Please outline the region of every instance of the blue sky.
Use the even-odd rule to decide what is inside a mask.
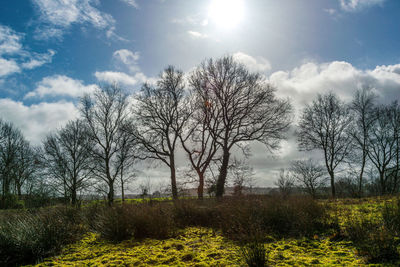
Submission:
[[[351,97],[355,89],[366,84],[375,88],[384,101],[398,99],[400,95],[400,1],[396,0],[173,0],[28,0],[24,1],[2,0],[0,4],[0,116],[4,119],[13,121],[22,129],[29,140],[36,144],[49,132],[77,116],[77,101],[83,93],[92,91],[99,83],[116,82],[131,91],[136,91],[144,81],[152,81],[164,67],[170,64],[189,72],[204,59],[231,54],[237,60],[247,65],[250,70],[262,73],[268,81],[276,87],[280,96],[291,98],[297,110],[318,93],[333,90],[346,100]],[[280,156],[282,163],[299,156],[294,141],[284,143]],[[255,149],[253,163],[261,168],[270,169],[272,165],[266,163],[265,157],[257,157],[263,151]],[[279,167],[275,157],[274,164],[275,169]]]

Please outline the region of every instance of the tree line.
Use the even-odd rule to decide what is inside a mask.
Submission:
[[[3,202],[10,196],[28,194],[40,189],[40,185],[45,184],[76,206],[79,192],[94,192],[106,194],[109,205],[113,203],[118,185],[123,197],[126,186],[133,177],[135,163],[144,160],[153,160],[165,165],[170,171],[170,191],[173,199],[178,199],[177,151],[183,151],[196,178],[198,198],[203,198],[206,179],[212,175],[216,197],[223,197],[229,171],[243,185],[243,173],[250,173],[246,168],[237,169],[238,161],[231,155],[237,150],[248,156],[250,152],[250,143],[257,142],[263,144],[268,152],[273,152],[278,149],[281,141],[285,139],[293,120],[293,109],[289,99],[277,98],[275,89],[260,74],[251,72],[243,65],[227,57],[206,60],[190,74],[186,74],[172,66],[167,67],[153,84],[145,83],[138,94],[129,94],[116,84],[100,86],[96,91],[81,98],[79,106],[80,117],[45,137],[40,147],[35,148],[26,141],[20,130],[8,122],[0,121],[0,178]],[[283,184],[293,179],[300,181],[309,194],[315,196],[319,187],[324,185],[323,179],[329,174],[331,193],[335,197],[336,173],[351,169],[357,179],[358,194],[362,194],[365,173],[370,164],[376,169],[381,194],[394,193],[398,191],[400,109],[397,102],[387,105],[378,105],[376,96],[371,89],[358,90],[351,103],[344,103],[333,93],[318,96],[313,102],[305,107],[298,121],[297,132],[299,149],[304,151],[321,150],[324,160],[322,165],[310,159],[292,162],[289,174],[281,176]]]

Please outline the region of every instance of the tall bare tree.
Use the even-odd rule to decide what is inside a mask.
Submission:
[[[168,66],[161,74],[155,86],[148,84],[143,85],[141,93],[137,98],[137,102],[134,108],[134,121],[135,127],[131,127],[129,131],[139,144],[146,158],[160,161],[169,167],[170,171],[171,187],[172,195],[173,199],[178,199],[178,194],[176,176],[176,164],[175,159],[178,140],[187,119],[184,110],[184,85],[183,73],[172,66]]]
[[[383,105],[376,107],[374,111],[375,117],[374,124],[370,131],[368,143],[368,156],[372,163],[376,168],[379,174],[379,179],[381,194],[385,194],[390,193],[390,189],[388,187],[388,182],[389,176],[387,171],[395,159],[396,166],[398,163],[398,148],[397,146],[399,137],[398,136],[400,124],[399,118],[400,116],[400,111],[397,102],[395,102],[390,105]]]
[[[311,105],[306,106],[300,118],[299,124],[298,137],[299,149],[303,151],[308,151],[316,149],[322,150],[327,170],[330,177],[332,197],[335,197],[335,171],[339,164],[343,162],[350,152],[352,141],[349,129],[352,120],[348,106],[343,102],[333,93],[328,93],[324,95],[318,95]]]
[[[15,181],[15,171],[18,165],[18,153],[21,147],[26,142],[22,134],[22,132],[11,123],[0,120],[0,180],[2,187],[2,199],[4,200],[12,193],[11,190]]]
[[[197,193],[199,199],[202,199],[204,194],[205,175],[212,162],[213,161],[217,160],[217,153],[220,147],[212,135],[212,132],[216,130],[219,123],[215,120],[211,125],[204,114],[206,113],[204,109],[208,109],[207,105],[200,96],[195,93],[191,97],[191,101],[189,105],[186,105],[186,112],[188,120],[185,129],[179,136],[183,147],[187,154],[191,165],[198,177],[198,188]]]
[[[268,150],[272,151],[278,148],[280,141],[285,138],[285,134],[289,127],[291,120],[291,106],[288,100],[281,100],[275,97],[275,89],[268,85],[259,74],[250,73],[243,64],[237,63],[230,55],[217,60],[211,59],[205,62],[191,75],[190,84],[205,107],[203,115],[207,123],[207,127],[215,141],[222,149],[222,161],[216,187],[216,197],[222,197],[224,190],[232,148],[236,146],[243,147],[249,142],[258,141],[264,144]]]
[[[84,121],[87,125],[90,138],[96,143],[92,150],[92,159],[94,164],[93,173],[98,180],[106,185],[107,189],[107,197],[109,205],[113,204],[115,192],[115,182],[119,176],[124,163],[117,156],[120,150],[124,134],[122,130],[128,119],[128,105],[127,96],[117,84],[113,84],[100,87],[91,95],[85,95],[82,99],[81,112]]]
[[[91,154],[92,148],[94,145],[94,141],[88,133],[88,129],[82,120],[75,120],[67,123],[67,125],[55,133],[47,136],[43,143],[43,165],[47,168],[49,176],[56,180],[56,186],[58,186],[64,190],[64,196],[68,197],[72,205],[77,205],[78,193],[89,185],[89,180],[91,176],[92,165]]]
[[[306,160],[296,160],[291,163],[290,170],[294,178],[304,189],[313,199],[317,196],[317,191],[325,185],[325,179],[324,179],[326,172],[323,166],[318,164],[311,159]]]
[[[355,143],[357,150],[361,152],[361,163],[358,181],[358,195],[361,196],[363,189],[362,191],[363,178],[366,164],[368,157],[368,142],[370,131],[373,126],[374,122],[374,111],[376,96],[373,92],[371,88],[365,87],[364,88],[357,90],[354,96],[353,100],[351,104],[351,108],[355,115],[354,126],[351,132],[353,138]]]

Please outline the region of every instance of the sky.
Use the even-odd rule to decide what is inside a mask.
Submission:
[[[0,4],[0,117],[16,124],[33,144],[39,145],[46,134],[57,129],[78,116],[77,105],[81,96],[94,90],[98,84],[117,82],[131,93],[137,92],[143,82],[155,80],[160,72],[168,65],[173,65],[186,72],[190,72],[205,59],[230,55],[253,71],[261,73],[269,83],[276,87],[278,97],[290,97],[295,109],[295,116],[319,93],[333,91],[346,101],[350,100],[356,89],[364,85],[374,87],[384,102],[400,99],[400,0],[175,0],[28,0],[24,1],[2,0]],[[305,155],[297,151],[296,139],[292,136],[282,144],[282,149],[273,155],[267,153],[262,146],[252,144],[253,154],[249,160],[255,171],[258,186],[272,186],[279,168],[286,167],[289,161]],[[160,165],[142,176],[163,179],[168,176]],[[182,166],[186,164],[181,154]]]

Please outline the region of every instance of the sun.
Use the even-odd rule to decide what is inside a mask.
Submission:
[[[218,27],[226,29],[230,29],[234,28],[243,20],[244,16],[244,5],[243,0],[211,0],[209,8],[209,19]]]

